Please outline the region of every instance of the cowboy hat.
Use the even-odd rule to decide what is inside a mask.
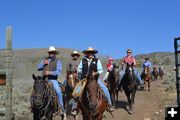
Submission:
[[[127,53],[132,53],[132,50],[131,49],[127,49]]]
[[[146,56],[144,60],[149,60],[148,56],[147,58]]]
[[[75,55],[79,57],[80,55],[77,51],[73,51],[71,54],[71,56],[75,56]]]
[[[87,48],[89,49],[83,51],[84,54],[90,53],[97,54],[98,52],[99,51],[95,50],[91,47]]]
[[[50,46],[48,52],[48,53],[53,52],[57,54],[58,54],[60,53],[56,50],[54,46]]]

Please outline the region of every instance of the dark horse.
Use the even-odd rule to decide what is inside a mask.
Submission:
[[[48,120],[52,120],[53,116],[54,113],[58,113],[58,102],[55,92],[51,89],[50,85],[48,85],[47,81],[43,80],[40,76],[37,77],[33,74],[32,76],[34,80],[33,91],[32,93],[30,103],[31,101],[31,107],[33,115],[33,120],[40,120],[42,118],[46,118]],[[63,117],[62,118],[63,120]]]
[[[144,80],[145,88],[146,91],[150,91],[150,83],[152,79],[151,73],[149,67],[145,67],[141,76],[141,80],[142,78]]]
[[[80,108],[82,112],[83,120],[102,120],[103,113],[104,113],[108,106],[108,104],[106,98],[105,99],[104,95],[97,82],[97,80],[91,78],[87,78],[87,83],[81,97],[80,96],[79,104],[79,108]]]
[[[159,73],[157,69],[157,67],[153,67],[152,76],[153,74],[154,79],[152,80],[157,80],[158,78]]]
[[[125,71],[125,73],[124,77],[123,77],[121,82],[122,84],[122,86],[127,97],[129,105],[129,109],[127,109],[129,114],[132,114],[133,112],[133,107],[135,95],[137,89],[137,85],[136,78],[134,73],[133,64],[131,65],[127,64]]]
[[[63,96],[64,100],[64,104],[65,108],[67,114],[70,114],[68,113],[72,110],[71,109],[70,110],[71,106],[69,106],[70,101],[73,99],[72,93],[73,93],[75,87],[79,81],[77,77],[74,75],[76,74],[70,71],[67,71],[67,75],[66,78],[67,82],[65,86],[65,92]]]
[[[112,104],[115,108],[115,102],[118,101],[118,91],[117,86],[120,78],[119,71],[119,66],[114,65],[114,69],[111,71],[109,71],[109,75],[107,81],[106,81],[108,85],[109,91],[111,96],[112,102]]]

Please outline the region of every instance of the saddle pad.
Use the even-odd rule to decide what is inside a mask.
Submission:
[[[79,97],[82,93],[86,85],[87,81],[86,77],[85,79],[81,80],[76,86],[72,94],[73,97]]]

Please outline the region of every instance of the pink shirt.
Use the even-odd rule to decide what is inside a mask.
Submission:
[[[123,62],[127,64],[128,63],[129,65],[133,65],[131,64],[134,63],[135,59],[133,56],[128,57],[127,55],[126,58],[125,56]]]

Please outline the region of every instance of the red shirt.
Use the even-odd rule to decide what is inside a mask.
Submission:
[[[111,71],[112,71],[113,67],[113,64],[109,63],[107,65],[107,69]]]
[[[135,59],[133,56],[129,56],[131,57],[127,56],[125,57],[124,58],[123,62],[127,64],[128,63],[129,65],[133,65],[131,64],[134,63]]]

